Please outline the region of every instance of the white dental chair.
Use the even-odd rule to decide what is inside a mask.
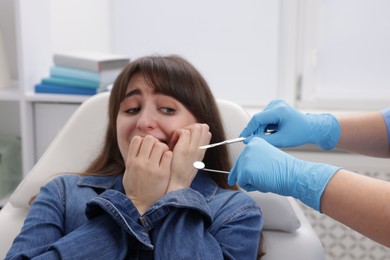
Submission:
[[[49,146],[37,163],[16,189],[4,207],[0,211],[0,259],[4,258],[11,245],[13,240],[19,232],[29,209],[29,201],[31,197],[38,194],[40,187],[50,180],[55,174],[66,172],[80,172],[88,165],[95,156],[100,147],[104,137],[107,120],[107,108],[109,93],[103,93],[94,96],[84,102],[72,116]],[[256,192],[247,193],[254,198],[262,209],[264,221],[264,244],[266,253],[265,260],[316,260],[325,258],[324,250],[317,236],[295,200],[273,194]],[[239,106],[230,102],[218,100],[218,104],[224,123],[228,139],[237,137],[249,119],[249,115]],[[232,160],[236,157],[243,148],[243,144],[230,144]]]

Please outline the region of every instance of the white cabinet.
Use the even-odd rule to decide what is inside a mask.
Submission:
[[[38,95],[34,93],[34,85],[40,81],[42,77],[47,76],[52,62],[52,31],[51,0],[34,1],[22,0],[1,0],[0,5],[0,27],[5,39],[4,43],[12,81],[12,85],[0,87],[0,135],[12,134],[21,137],[22,145],[22,162],[24,176],[29,171],[41,154],[44,148],[69,116],[70,111],[74,111],[74,109],[89,96],[61,95]],[[52,118],[42,112],[42,105],[48,101],[51,105]],[[55,114],[54,111],[66,107],[68,112]]]
[[[34,102],[33,108],[34,114],[34,123],[35,157],[35,162],[39,159],[50,143],[73,113],[77,109],[80,104],[64,103],[58,103]]]

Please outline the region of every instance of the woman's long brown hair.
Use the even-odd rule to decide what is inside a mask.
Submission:
[[[105,140],[102,150],[98,156],[86,170],[86,174],[97,175],[122,175],[125,169],[125,164],[120,152],[117,141],[116,128],[116,120],[119,110],[120,104],[124,98],[130,80],[134,75],[139,73],[143,75],[155,92],[170,96],[182,103],[196,118],[198,123],[204,123],[209,125],[212,136],[211,143],[218,142],[225,140],[225,135],[219,111],[215,100],[207,83],[198,71],[188,62],[184,59],[178,56],[147,56],[136,60],[130,63],[117,78],[115,82],[110,96],[108,113],[109,118]],[[207,167],[229,171],[231,166],[226,146],[220,146],[215,148],[207,150],[203,161]],[[227,176],[223,174],[212,174],[211,176],[221,188],[238,190],[237,186],[230,187],[227,183]]]

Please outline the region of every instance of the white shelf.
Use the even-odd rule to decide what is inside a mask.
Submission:
[[[0,101],[13,101],[18,102],[22,100],[28,102],[51,102],[56,103],[54,102],[67,103],[81,103],[88,99],[91,95],[74,95],[42,93],[36,93],[32,91],[26,91],[25,93],[21,92],[16,82],[11,87],[3,89],[0,88]]]
[[[76,95],[56,94],[48,94],[31,92],[27,92],[26,91],[25,96],[26,101],[35,102],[50,102],[71,103],[81,103],[83,102],[91,96],[85,95]]]

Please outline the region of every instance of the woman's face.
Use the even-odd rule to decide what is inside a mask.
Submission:
[[[143,137],[147,135],[151,135],[167,145],[172,150],[174,145],[171,141],[174,131],[177,129],[183,128],[191,124],[196,123],[195,117],[178,101],[172,97],[164,95],[160,93],[156,93],[149,86],[141,74],[135,74],[131,79],[128,85],[125,97],[120,106],[117,118],[117,135],[119,148],[124,160],[126,160],[130,142],[134,136],[139,136]]]

